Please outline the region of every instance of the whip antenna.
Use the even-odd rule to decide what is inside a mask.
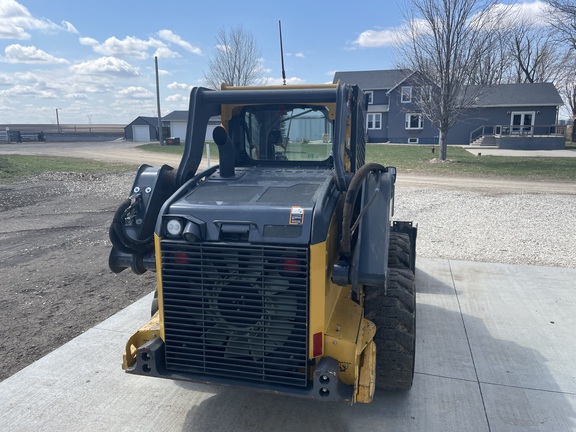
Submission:
[[[282,35],[281,22],[279,19],[279,31],[280,41],[281,61],[282,71],[283,85],[286,85],[286,77],[284,63],[283,46]]]

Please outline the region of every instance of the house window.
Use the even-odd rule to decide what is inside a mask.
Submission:
[[[373,91],[365,91],[366,96],[367,98],[368,104],[373,104]]]
[[[431,102],[432,100],[432,86],[427,86],[429,85],[425,86],[422,86],[421,89],[421,100],[424,102]]]
[[[382,114],[380,113],[369,113],[367,116],[367,128],[368,130],[375,129],[381,129],[382,127]]]
[[[408,138],[408,143],[411,144],[418,144],[419,142],[419,138]]]
[[[404,103],[410,103],[412,100],[412,87],[410,86],[405,86],[401,87],[401,102]]]
[[[405,128],[409,130],[419,129],[423,129],[423,118],[421,114],[417,113],[410,113],[406,114],[406,119]]]

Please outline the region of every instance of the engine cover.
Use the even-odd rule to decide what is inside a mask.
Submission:
[[[331,172],[327,170],[285,170],[265,168],[253,168],[245,171],[238,170],[233,178],[224,178],[214,175],[170,205],[164,216],[165,220],[175,217],[180,217],[197,225],[202,235],[195,240],[213,242],[235,242],[285,244],[310,244],[314,230],[318,241],[322,241],[328,227],[333,208],[336,202]]]

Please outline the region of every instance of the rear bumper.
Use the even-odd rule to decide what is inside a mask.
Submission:
[[[304,388],[296,388],[247,382],[239,379],[207,376],[199,374],[177,372],[166,369],[165,362],[165,345],[161,338],[155,337],[136,349],[135,361],[132,365],[125,368],[127,373],[138,375],[218,385],[234,386],[254,389],[258,391],[333,402],[353,402],[354,386],[345,384],[338,379],[339,364],[337,360],[327,357],[321,359],[312,376],[308,386]]]

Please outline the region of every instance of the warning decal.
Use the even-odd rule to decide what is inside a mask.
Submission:
[[[304,211],[301,207],[297,206],[293,206],[291,209],[290,213],[290,217],[289,224],[294,225],[299,225],[303,224],[304,218]]]

